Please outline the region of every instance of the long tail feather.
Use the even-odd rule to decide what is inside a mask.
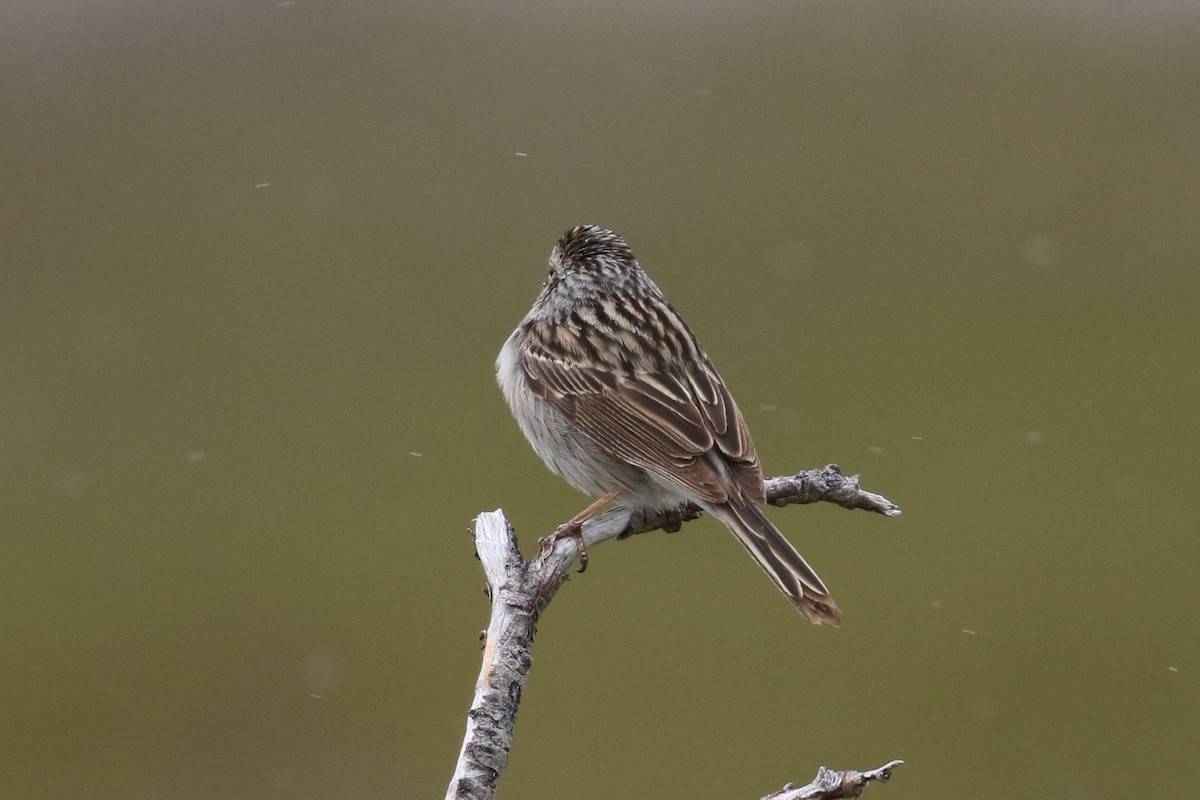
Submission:
[[[838,627],[842,621],[836,605],[822,581],[788,540],[777,530],[756,505],[747,500],[735,500],[731,503],[712,506],[709,510],[722,521],[784,594],[805,617],[815,624],[828,623]]]

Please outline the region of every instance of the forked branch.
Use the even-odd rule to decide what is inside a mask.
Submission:
[[[578,553],[575,539],[562,536],[530,562],[521,557],[513,529],[500,510],[480,514],[475,525],[475,550],[484,568],[492,607],[489,625],[483,636],[483,659],[460,756],[446,795],[447,800],[491,800],[499,778],[506,766],[522,690],[532,662],[532,646],[538,618],[566,579]],[[900,509],[882,496],[861,490],[857,476],[844,476],[835,464],[821,469],[766,480],[767,502],[777,506],[829,501],[850,509],[864,509],[890,516],[900,515]],[[648,515],[619,506],[583,524],[582,535],[588,550],[606,540],[664,528],[677,530],[681,522],[700,516],[699,509],[686,508],[677,513]],[[767,797],[771,800],[856,797],[869,780],[886,781],[896,761],[876,770],[865,773],[821,769],[812,783],[799,789],[788,787]]]

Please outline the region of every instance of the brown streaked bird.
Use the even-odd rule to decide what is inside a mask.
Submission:
[[[641,267],[623,239],[611,230],[585,224],[567,231],[552,250],[547,279],[532,308],[506,342],[497,359],[497,379],[519,427],[548,467],[577,489],[601,498],[560,530],[578,534],[580,524],[610,500],[650,511],[667,511],[689,500],[721,520],[796,608],[813,623],[841,624],[838,609],[822,581],[758,507],[765,499],[763,475],[753,441],[735,401],[691,330]],[[580,538],[581,564],[587,565]]]

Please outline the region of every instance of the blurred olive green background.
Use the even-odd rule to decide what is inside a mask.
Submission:
[[[820,506],[771,512],[829,583],[847,618],[843,629],[812,628],[797,616],[714,521],[602,547],[544,617],[502,797],[758,797],[823,765],[860,768],[909,761],[874,798],[1189,795],[1200,738],[1200,547],[1195,519],[1200,375],[1200,8],[1191,2],[769,3],[40,2],[16,0],[0,11],[0,744],[0,797],[9,798],[440,798],[460,743],[488,612],[468,530],[475,513],[503,505],[527,547],[584,502],[529,451],[493,383],[493,357],[538,291],[550,247],[567,226],[590,221],[618,229],[700,336],[741,402],[771,475],[837,462],[905,508],[896,520]]]

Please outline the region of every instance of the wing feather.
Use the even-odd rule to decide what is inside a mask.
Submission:
[[[614,354],[630,352],[630,342],[624,340],[612,351],[596,348],[584,359],[583,347],[556,348],[551,330],[534,323],[525,330],[531,345],[524,350],[523,365],[533,391],[609,452],[642,468],[708,502],[726,502],[733,483],[750,501],[763,502],[764,489],[756,451],[741,413],[712,364],[682,320],[664,300],[652,305],[654,334],[675,337],[663,348],[646,350],[652,340],[646,331],[622,331],[626,339],[636,338],[634,351],[645,355],[633,363]]]

